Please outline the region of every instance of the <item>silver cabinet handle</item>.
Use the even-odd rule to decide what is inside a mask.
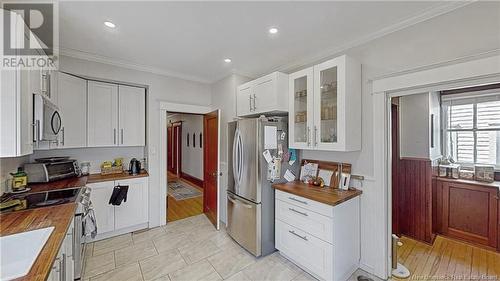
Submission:
[[[298,237],[306,241],[308,241],[307,236],[302,236],[298,234],[294,231],[293,230],[289,230],[289,234],[290,233],[296,236],[297,237]]]
[[[293,197],[288,197],[289,199],[294,201],[297,202],[307,205],[308,203],[305,201],[297,199]]]
[[[114,128],[113,131],[114,144],[116,144],[116,128]]]
[[[65,281],[66,279],[66,255],[64,252],[62,255],[62,260],[60,260],[60,265],[61,269],[60,270],[60,279],[61,281]]]
[[[252,111],[252,97],[253,96],[249,95],[249,110]]]
[[[293,208],[289,208],[289,210],[296,213],[304,216],[308,216],[308,214],[304,212],[299,212],[301,211],[296,210]]]
[[[256,109],[256,96],[257,95],[253,94],[253,111],[257,110]]]
[[[317,146],[318,144],[318,134],[317,136],[318,131],[317,126],[314,126],[314,146]]]
[[[65,129],[63,126],[61,130],[62,132],[62,138],[61,145],[64,146],[65,144]]]
[[[123,127],[121,130],[121,144],[123,144],[124,140]]]

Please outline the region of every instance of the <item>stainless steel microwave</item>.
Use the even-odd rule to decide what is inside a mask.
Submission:
[[[35,138],[34,141],[55,141],[61,129],[62,122],[58,107],[45,97],[38,94],[33,94],[34,104],[34,124],[35,130],[34,134]]]

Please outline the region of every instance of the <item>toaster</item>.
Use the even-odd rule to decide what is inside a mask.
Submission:
[[[24,170],[28,177],[28,183],[41,183],[50,182],[66,178],[75,177],[79,176],[79,168],[78,164],[76,160],[66,159],[68,160],[54,162],[36,163],[28,163],[24,164]]]

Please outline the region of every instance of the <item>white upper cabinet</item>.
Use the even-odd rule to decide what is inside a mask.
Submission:
[[[145,88],[127,86],[101,82],[89,81],[88,84],[88,146],[93,147],[116,146],[145,146],[145,126],[146,111],[145,104]]]
[[[312,143],[312,137],[311,130],[314,126],[313,113],[313,75],[314,71],[312,67],[311,67],[289,75],[289,89],[290,93],[289,100],[289,136],[290,147],[301,149],[307,149],[311,147]]]
[[[280,72],[273,72],[273,73],[241,85],[237,89],[237,116],[248,116],[266,113],[280,113],[287,112],[288,108],[288,75]]]
[[[18,69],[2,69],[0,72],[0,151],[0,157],[16,157],[31,154],[33,151],[33,110],[32,106],[33,100],[31,91],[30,80],[31,70],[24,70]],[[19,44],[24,38],[24,23],[21,17],[11,12],[1,10],[1,19],[3,22],[4,13],[10,13],[15,20],[15,24],[12,29],[15,40],[13,44]],[[0,52],[3,52],[3,46],[0,46]]]
[[[143,88],[119,85],[118,91],[119,93],[119,146],[145,146],[145,89]]]
[[[59,143],[58,148],[77,148],[86,147],[87,143],[87,81],[81,78],[71,75],[65,73],[59,72],[57,81],[58,83],[58,101],[59,111],[61,115],[62,125],[61,131],[59,135]]]
[[[101,147],[118,145],[118,85],[109,83],[92,81],[88,81],[88,113],[87,115],[88,147]]]
[[[314,67],[291,74],[289,81],[289,96],[290,100],[289,105],[289,124],[291,137],[290,142],[290,148],[336,151],[355,151],[361,149],[361,65],[349,57],[344,55],[314,66]]]

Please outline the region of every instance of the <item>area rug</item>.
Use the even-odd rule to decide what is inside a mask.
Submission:
[[[179,181],[172,181],[168,183],[168,195],[170,195],[179,201],[179,200],[183,200],[202,196],[202,194],[199,190],[194,187],[189,185],[189,184]]]

